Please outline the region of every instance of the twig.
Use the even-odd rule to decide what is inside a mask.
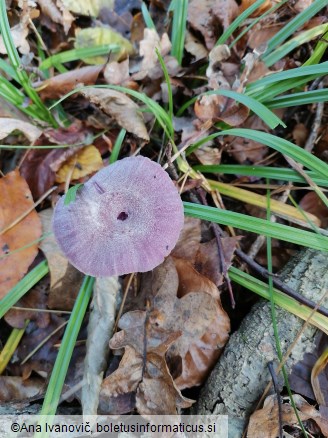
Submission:
[[[224,253],[222,243],[221,237],[222,235],[222,231],[216,223],[211,222],[211,226],[214,233],[216,239],[219,253],[220,263],[221,273],[222,271],[223,276],[226,281],[230,297],[231,305],[234,310],[236,302],[235,301],[230,280],[228,273],[227,268],[225,261]],[[204,205],[208,205],[205,195],[204,191],[202,189],[198,189],[198,192],[201,200]]]
[[[279,386],[277,380],[277,376],[274,369],[272,360],[268,364],[268,368],[271,375],[272,379],[273,386],[276,393],[278,406],[278,411],[279,431],[279,438],[283,438],[282,419],[282,403],[280,394],[279,390]]]
[[[324,106],[324,102],[318,102],[316,109],[316,112],[312,127],[311,126],[311,131],[305,144],[304,149],[310,152],[312,151],[316,141],[318,135],[319,127],[320,129],[322,119]],[[324,83],[320,82],[317,87],[318,89],[322,89],[323,88],[323,84]]]
[[[300,303],[305,305],[312,309],[316,309],[316,303],[308,299],[302,295],[297,293],[297,292],[284,283],[278,278],[275,276],[273,276],[273,284],[279,289],[287,295],[295,299]],[[241,250],[236,249],[235,254],[239,257],[245,262],[253,269],[264,278],[268,279],[270,274],[266,269],[257,263],[250,257]],[[320,306],[317,308],[317,312],[322,314],[328,318],[328,310]]]

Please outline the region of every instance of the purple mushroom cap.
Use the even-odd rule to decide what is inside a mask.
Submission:
[[[77,191],[75,200],[64,206],[64,196],[60,199],[55,208],[53,220],[53,230],[59,246],[72,265],[82,272],[89,275],[99,277],[149,271],[159,265],[175,246],[184,222],[183,206],[179,193],[168,175],[160,165],[142,156],[123,159],[99,171]]]

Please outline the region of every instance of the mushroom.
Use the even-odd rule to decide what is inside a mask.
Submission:
[[[53,220],[53,230],[59,246],[72,265],[85,274],[98,277],[120,275],[135,272],[146,272],[159,265],[175,246],[184,223],[183,206],[179,194],[172,181],[160,165],[142,156],[125,158],[100,170],[77,191],[75,200],[67,205],[64,204],[64,196],[60,199],[55,208]]]

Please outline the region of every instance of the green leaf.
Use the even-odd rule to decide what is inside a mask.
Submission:
[[[84,184],[82,183],[75,184],[77,185],[71,187],[67,192],[65,196],[64,203],[64,205],[69,205],[70,203],[75,201],[77,192]]]

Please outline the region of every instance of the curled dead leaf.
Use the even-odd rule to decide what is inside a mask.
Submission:
[[[28,139],[32,144],[41,136],[42,132],[39,128],[32,124],[18,119],[10,118],[0,118],[0,139],[7,137],[10,133],[17,130],[23,133]]]
[[[144,140],[149,141],[149,137],[142,115],[138,106],[134,101],[124,94],[115,90],[94,88],[88,88],[90,89],[81,90],[81,94],[98,106],[107,114],[111,116],[121,127],[141,138]]]

